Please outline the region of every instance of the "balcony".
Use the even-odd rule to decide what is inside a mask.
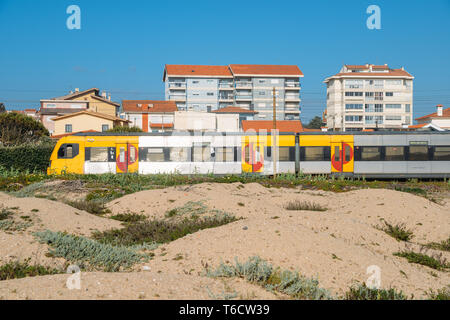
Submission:
[[[234,99],[233,95],[227,95],[229,96],[222,95],[224,96],[219,96],[219,101],[232,101]]]
[[[237,88],[247,88],[252,87],[252,82],[248,81],[236,81],[235,86]]]
[[[186,101],[186,96],[184,95],[169,95],[169,100],[174,101]]]
[[[252,95],[248,95],[238,94],[237,96],[236,94],[236,98],[237,102],[239,100],[252,100]]]
[[[298,82],[285,82],[285,90],[299,90],[300,88],[300,83]]]
[[[173,83],[169,83],[169,88],[172,89],[184,89],[182,90],[186,89],[186,83],[184,82],[171,82]]]
[[[285,97],[285,101],[300,101],[300,97],[295,95],[286,95]]]
[[[219,89],[222,90],[231,90],[235,87],[233,87],[233,83],[219,83]]]

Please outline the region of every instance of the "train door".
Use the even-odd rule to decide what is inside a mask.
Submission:
[[[331,152],[332,172],[353,173],[354,168],[353,155],[354,154],[353,149],[353,142],[347,142],[341,141],[339,142],[331,142]]]
[[[243,172],[258,173],[263,171],[264,163],[264,151],[263,146],[256,142],[248,142],[248,141],[244,143],[244,147],[242,150],[242,168]]]
[[[138,171],[138,150],[136,145],[128,143],[121,143],[116,145],[116,173],[132,173]]]

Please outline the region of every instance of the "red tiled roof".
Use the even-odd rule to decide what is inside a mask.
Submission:
[[[175,101],[167,101],[145,100],[122,100],[122,107],[124,112],[150,113],[154,113],[173,112],[178,111]]]
[[[254,114],[258,113],[258,112],[251,110],[245,109],[240,107],[232,106],[226,106],[228,107],[221,108],[217,110],[212,111],[212,113],[241,113]]]
[[[159,128],[173,128],[174,124],[172,123],[150,123],[150,127]]]
[[[229,66],[221,66],[199,65],[167,65],[166,63],[164,74],[171,75],[171,76],[175,75],[184,76],[213,76],[232,77],[232,75],[228,67]]]
[[[421,124],[411,125],[407,127],[413,129],[421,128],[429,124],[427,123],[423,123]]]
[[[77,112],[68,114],[56,117],[51,120],[56,121],[63,119],[74,117],[81,115],[89,115],[95,117],[101,118],[113,121],[128,122],[126,123],[130,122],[130,121],[113,116],[101,113],[84,110]]]
[[[72,135],[78,133],[84,133],[97,132],[99,131],[91,130],[84,130],[86,131],[81,131],[68,133],[57,135],[53,135],[49,138],[56,139],[58,139],[63,137]]]
[[[369,69],[369,66],[371,65],[344,65],[349,69]],[[386,65],[372,65],[372,69],[381,69],[385,70],[390,68]]]
[[[339,73],[333,76],[334,77],[345,76],[349,76],[354,77],[352,76],[361,77],[374,77],[372,76],[379,77],[377,76],[384,77],[413,77],[413,76],[404,70],[400,69],[391,69],[387,72],[347,72]]]
[[[250,65],[234,64],[230,64],[230,69],[234,75],[286,75],[302,77],[303,74],[297,65]]]
[[[252,130],[258,131],[265,130],[269,132],[273,129],[273,120],[243,120],[242,125],[243,131]],[[279,120],[281,121],[276,121],[276,125],[279,132],[293,132],[295,133],[304,131],[301,121],[297,120]]]
[[[420,120],[428,118],[437,117],[437,112],[430,114],[414,119],[416,120]],[[443,113],[442,117],[450,117],[450,108],[445,108],[447,109],[443,109]],[[439,106],[443,106],[441,105],[436,105]]]

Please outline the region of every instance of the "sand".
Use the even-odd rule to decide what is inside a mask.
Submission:
[[[159,247],[155,252],[155,257],[147,263],[135,266],[132,272],[122,273],[82,272],[82,290],[70,290],[64,287],[68,275],[54,275],[4,281],[0,281],[0,298],[11,299],[205,299],[228,297],[231,292],[237,298],[278,299],[287,297],[274,294],[239,279],[212,279],[204,276],[204,265],[215,267],[221,262],[245,261],[252,256],[258,256],[283,269],[296,270],[308,277],[317,277],[321,286],[340,296],[353,284],[365,282],[369,276],[366,272],[369,266],[376,265],[381,269],[381,284],[383,288],[395,287],[416,298],[423,298],[425,291],[438,289],[450,284],[449,273],[410,263],[403,258],[393,256],[393,253],[404,249],[405,245],[376,228],[384,219],[392,224],[403,223],[414,232],[411,248],[434,241],[441,241],[450,237],[450,201],[445,201],[440,205],[418,196],[397,191],[380,189],[365,189],[342,193],[280,188],[266,188],[256,183],[248,184],[235,183],[231,184],[205,183],[192,186],[180,186],[134,193],[112,201],[107,205],[113,214],[131,212],[144,214],[151,218],[163,218],[168,210],[182,206],[189,202],[201,201],[210,208],[224,211],[244,219],[219,227],[200,231]],[[21,212],[30,212],[33,208],[40,210],[34,213],[40,221],[26,231],[8,234],[0,230],[0,261],[10,260],[12,256],[22,258],[36,256],[41,264],[54,264],[57,259],[45,257],[46,246],[36,242],[29,232],[44,229],[61,231],[88,236],[93,231],[120,227],[120,223],[105,217],[98,217],[58,202],[34,198],[16,198],[0,193],[0,203],[9,207],[17,206]],[[327,211],[290,211],[283,207],[291,200],[310,201],[326,207]],[[144,266],[151,271],[142,271]],[[446,251],[443,256],[450,259]]]

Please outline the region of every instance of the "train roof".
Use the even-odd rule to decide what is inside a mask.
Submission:
[[[201,135],[206,136],[221,136],[264,135],[271,135],[271,132],[262,133],[260,132],[196,132],[176,131],[171,132],[126,132],[122,133],[94,132],[85,132],[72,134],[72,136],[197,136]],[[351,131],[349,132],[308,132],[294,133],[284,132],[278,133],[279,136],[290,135],[360,135],[364,136],[383,135],[450,135],[450,131],[412,131],[408,132],[402,131],[384,131],[362,132]]]

